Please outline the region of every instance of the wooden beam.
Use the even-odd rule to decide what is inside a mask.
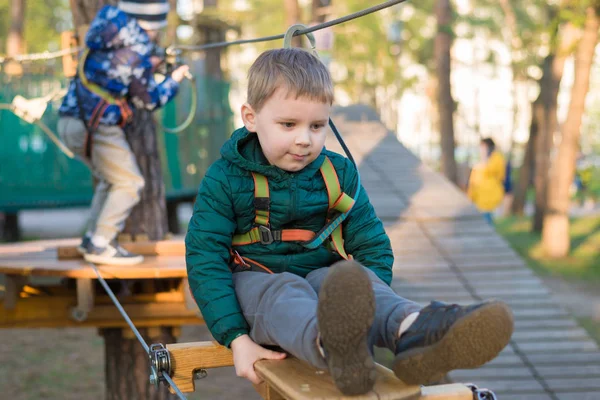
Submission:
[[[36,297],[20,298],[13,310],[6,310],[2,307],[4,302],[0,300],[0,328],[37,327],[127,327],[126,323],[117,309],[107,296],[98,296],[95,305],[89,312],[85,321],[79,322],[73,319],[70,311],[76,304],[76,296],[34,296]],[[142,327],[157,326],[171,326],[203,324],[203,319],[198,316],[197,312],[188,309],[183,301],[170,303],[142,303],[122,304],[125,310],[136,326]]]
[[[92,279],[88,278],[80,278],[76,280],[77,301],[77,305],[71,309],[71,317],[77,321],[80,322],[84,321],[89,313],[92,309],[94,305],[94,298],[95,296],[93,283]]]
[[[284,360],[263,360],[256,363],[255,368],[258,375],[264,380],[263,384],[254,387],[264,399],[277,400],[287,399],[294,400],[314,399],[329,400],[339,400],[345,398],[336,387],[328,372],[318,370],[303,362],[291,356]],[[172,371],[171,377],[180,390],[185,393],[194,391],[194,370],[233,366],[233,358],[230,350],[213,342],[194,342],[190,343],[167,344],[166,347],[170,354]],[[355,400],[398,400],[418,398],[421,392],[419,386],[408,386],[398,380],[390,370],[378,365],[377,368],[378,376],[374,389],[365,395],[352,397]]]
[[[172,371],[171,376],[172,380],[183,393],[192,392],[195,390],[194,377],[194,372],[201,369],[225,367],[233,365],[233,356],[231,351],[225,347],[213,342],[192,342],[188,343],[179,343],[165,345],[170,354]]]

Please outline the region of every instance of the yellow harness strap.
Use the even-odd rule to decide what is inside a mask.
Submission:
[[[327,223],[333,219],[335,212],[344,213],[350,210],[354,204],[354,200],[350,196],[343,192],[342,192],[337,174],[329,158],[326,157],[320,169],[322,175],[326,185],[329,201],[329,208],[328,212]],[[334,250],[343,258],[347,260],[352,258],[352,256],[347,254],[344,247],[344,241],[341,223],[331,234],[331,244]]]
[[[275,241],[308,241],[313,239],[317,233],[311,231],[299,229],[287,229],[279,231],[271,231],[269,221],[270,213],[270,199],[268,181],[266,177],[257,173],[252,173],[255,187],[254,194],[255,216],[255,227],[246,233],[235,235],[232,240],[232,246],[241,246],[256,243],[269,244]],[[324,163],[319,168],[325,182],[328,194],[328,210],[327,223],[331,220],[336,212],[343,213],[351,209],[354,201],[350,196],[342,192],[337,174],[329,158],[325,157]],[[345,252],[341,224],[331,233],[331,241],[333,249],[344,259],[353,258]]]
[[[88,90],[103,99],[107,104],[116,105],[120,108],[122,120],[122,126],[132,118],[133,113],[126,100],[117,98],[112,95],[107,91],[98,85],[88,80],[84,72],[84,65],[90,51],[89,49],[85,49],[78,64],[78,76],[82,85]],[[93,119],[100,119],[101,114],[93,115]],[[93,120],[91,124],[95,124]]]

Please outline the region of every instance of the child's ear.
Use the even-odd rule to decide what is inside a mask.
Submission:
[[[256,114],[254,110],[248,103],[244,103],[241,108],[241,116],[244,124],[247,130],[251,132],[256,132]]]

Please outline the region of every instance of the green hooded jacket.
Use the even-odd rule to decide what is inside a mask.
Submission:
[[[185,240],[187,269],[190,288],[211,333],[218,342],[228,347],[233,339],[250,331],[236,297],[229,267],[232,235],[248,232],[253,226],[255,217],[254,198],[254,183],[251,172],[256,172],[268,177],[271,203],[270,220],[272,230],[289,229],[303,229],[317,232],[325,226],[328,207],[328,196],[326,186],[319,170],[325,156],[329,157],[338,175],[342,191],[352,196],[358,180],[357,170],[349,159],[324,149],[317,159],[300,171],[291,173],[270,165],[263,154],[256,134],[242,128],[237,130],[221,149],[222,157],[210,166],[200,186],[193,213]],[[389,286],[392,278],[393,255],[389,239],[369,200],[362,187],[358,199],[343,225],[344,247],[354,259],[373,271]],[[308,249],[296,242],[275,242],[268,245],[258,243],[236,247],[239,254],[258,262],[278,273],[286,271],[304,277],[313,270],[329,266],[342,258],[322,245],[316,249]]]

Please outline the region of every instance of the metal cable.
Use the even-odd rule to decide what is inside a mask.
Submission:
[[[112,291],[100,273],[96,266],[92,263],[87,263],[95,272],[101,284],[117,308],[136,336],[138,340],[142,345],[145,351],[145,352],[149,354],[149,347],[129,317]]]
[[[381,10],[408,1],[406,0],[390,0],[385,2],[351,14],[304,29],[295,32],[293,36],[303,35],[309,33],[346,22]],[[235,40],[237,41],[211,43],[202,45],[174,45],[169,47],[169,49],[179,49],[185,51],[199,51],[216,48],[222,48],[234,45],[272,41],[284,38],[284,34],[280,34],[251,39]],[[48,52],[9,56],[0,56],[0,65],[10,61],[14,61],[18,62],[48,60],[79,52],[83,50],[82,46],[75,48],[69,48],[54,52]]]

